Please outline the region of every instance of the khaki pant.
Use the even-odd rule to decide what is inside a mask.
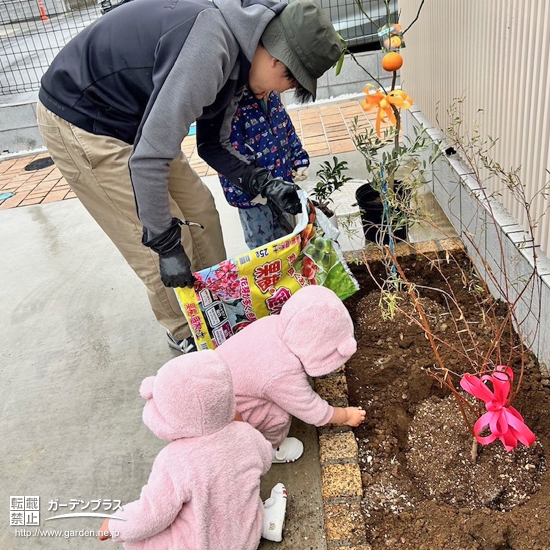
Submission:
[[[191,334],[173,290],[164,286],[161,282],[157,254],[141,244],[142,234],[142,225],[137,215],[134,195],[129,173],[128,160],[133,149],[131,145],[111,137],[94,135],[73,125],[51,112],[38,101],[37,110],[38,126],[44,142],[53,160],[74,192],[88,211],[112,241],[147,288],[148,297],[153,311],[159,323],[178,339],[186,338]],[[172,162],[168,182],[171,213],[173,217],[201,223],[205,228],[182,226],[182,243],[195,271],[217,264],[226,258],[219,217],[212,194],[193,170],[183,154]]]

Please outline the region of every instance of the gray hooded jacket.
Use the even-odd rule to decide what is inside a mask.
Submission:
[[[247,164],[229,143],[231,120],[247,80],[251,62],[265,27],[287,5],[267,0],[134,0],[107,13],[73,38],[56,57],[42,79],[39,97],[46,107],[65,120],[91,133],[112,136],[135,146],[129,164],[139,217],[144,226],[144,245],[171,227],[167,182],[170,162],[180,153],[182,142],[193,122],[197,120],[197,138],[199,154],[215,169],[237,184]]]

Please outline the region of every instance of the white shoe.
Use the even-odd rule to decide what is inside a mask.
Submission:
[[[292,437],[287,437],[275,450],[273,448],[272,463],[290,463],[296,461],[302,456],[304,449],[303,443],[299,439]]]
[[[267,540],[277,542],[281,542],[283,538],[282,534],[283,532],[285,520],[287,499],[287,494],[285,486],[280,482],[271,489],[271,496],[264,503],[264,517],[262,537]]]

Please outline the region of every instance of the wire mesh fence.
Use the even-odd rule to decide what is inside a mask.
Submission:
[[[38,90],[41,77],[57,53],[71,38],[101,15],[99,5],[93,0],[0,0],[0,95],[7,95]]]
[[[100,6],[96,0],[0,0],[0,95],[10,95],[25,92],[32,92],[39,89],[41,77],[57,53],[71,38],[101,15]],[[388,12],[385,0],[362,0],[362,11],[358,8],[356,0],[316,0],[332,21],[336,29],[347,42],[350,47],[366,46],[378,43],[377,32],[378,26],[386,24]],[[125,0],[102,0],[101,7],[107,11]],[[397,0],[390,0],[391,20],[395,21],[397,17]]]

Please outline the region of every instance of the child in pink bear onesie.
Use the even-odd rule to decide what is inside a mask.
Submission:
[[[229,366],[231,370],[238,411],[244,420],[259,430],[274,445],[273,462],[290,462],[300,457],[303,451],[303,444],[295,438],[287,438],[292,415],[311,425],[322,426],[329,423],[342,425],[357,426],[365,419],[365,411],[358,407],[332,407],[313,390],[307,376],[316,377],[328,374],[342,366],[357,350],[352,320],[346,308],[334,292],[322,286],[307,286],[293,294],[283,306],[280,314],[261,318],[246,327],[219,346],[216,351]]]
[[[147,484],[143,487],[139,500],[126,505],[113,515],[125,521],[110,518],[103,524],[102,531],[109,531],[115,542],[124,542],[124,548],[131,550],[254,550],[258,547],[265,523],[264,507],[260,497],[260,477],[270,469],[272,456],[271,446],[259,432],[246,423],[234,421],[235,407],[231,374],[226,364],[215,351],[205,351],[172,359],[160,369],[155,377],[147,377],[141,384],[140,395],[147,400],[143,413],[143,421],[158,437],[171,442],[157,455]],[[280,541],[284,513],[277,525],[271,524],[268,528],[279,528]],[[281,484],[280,498],[286,508],[286,492]],[[246,453],[235,453],[235,449],[246,449]],[[103,535],[100,540],[110,537]]]

